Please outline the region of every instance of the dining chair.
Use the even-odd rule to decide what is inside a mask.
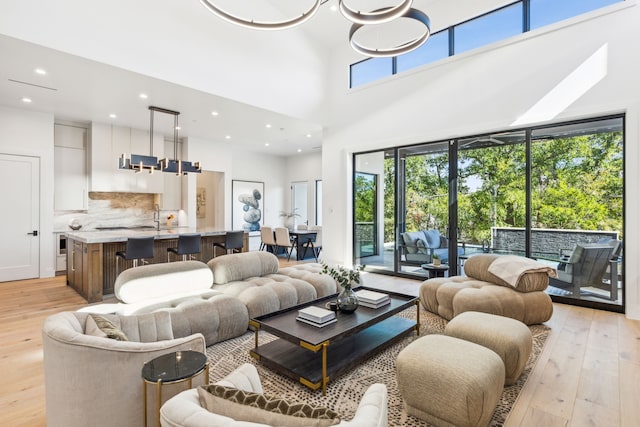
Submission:
[[[278,248],[282,247],[287,255],[287,260],[289,261],[291,257],[292,252],[297,243],[294,239],[293,243],[290,238],[289,231],[287,228],[281,227],[275,227],[275,239],[276,253]]]
[[[275,238],[274,237],[274,232],[272,228],[268,226],[263,226],[260,231],[261,235],[261,242],[259,250],[265,250],[269,251],[271,247],[271,249],[276,246]]]
[[[309,245],[312,249],[317,263],[320,252],[322,249],[322,226],[312,225],[307,229],[310,231],[315,231],[316,233],[314,241]],[[306,247],[303,256],[303,258],[306,254]]]

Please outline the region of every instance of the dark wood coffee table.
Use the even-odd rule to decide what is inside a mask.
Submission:
[[[331,296],[253,319],[249,322],[255,331],[255,348],[249,353],[266,366],[275,371],[291,378],[314,390],[321,388],[324,395],[329,380],[358,365],[364,360],[414,331],[419,335],[419,297],[386,292],[390,297],[391,303],[375,310],[361,306],[353,313],[348,314],[337,312],[337,322],[320,328],[297,321],[298,309],[312,305],[323,307],[329,301],[335,301],[336,295]],[[418,314],[415,321],[394,315],[415,305]],[[259,330],[268,332],[280,338],[262,345],[258,344]]]

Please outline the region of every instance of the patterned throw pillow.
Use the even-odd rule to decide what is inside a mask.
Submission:
[[[199,398],[201,406],[213,413],[229,417],[237,421],[245,421],[285,427],[325,427],[340,424],[340,419],[337,413],[327,408],[314,406],[306,403],[290,402],[284,399],[223,386],[214,384],[198,387]]]
[[[88,335],[99,336],[117,340],[120,341],[128,341],[126,334],[110,321],[104,317],[94,314],[88,314],[85,327],[85,333]]]

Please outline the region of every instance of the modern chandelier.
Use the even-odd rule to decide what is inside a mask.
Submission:
[[[416,49],[426,42],[430,35],[430,20],[425,13],[412,7],[413,0],[401,0],[398,4],[371,11],[361,11],[348,6],[344,0],[339,0],[339,8],[343,16],[353,23],[349,32],[349,41],[352,48],[357,52],[363,55],[373,57],[388,57],[401,55]],[[416,21],[424,27],[423,31],[418,36],[396,46],[385,48],[366,45],[357,41],[356,35],[364,26],[382,25],[400,18],[406,18]],[[280,21],[264,22],[243,18],[225,11],[215,4],[217,0],[200,0],[201,4],[218,17],[233,24],[247,28],[262,30],[280,30],[292,28],[309,20],[315,15],[321,5],[326,3],[330,0],[314,0],[312,6],[298,15],[290,19]]]
[[[189,173],[201,173],[201,166],[199,162],[191,162],[178,159],[178,120],[179,112],[158,107],[153,106],[149,106],[150,114],[150,149],[149,156],[145,155],[131,154],[128,159],[124,153],[119,157],[119,168],[124,169],[133,170],[137,173],[147,170],[152,174],[156,170],[173,173],[179,176]],[[166,158],[159,160],[153,154],[154,120],[154,112],[169,114],[174,116],[174,138],[173,136],[174,155],[173,159]]]

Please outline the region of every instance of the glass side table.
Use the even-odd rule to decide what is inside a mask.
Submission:
[[[192,388],[192,379],[204,371],[205,384],[208,383],[209,375],[209,366],[207,360],[206,355],[202,353],[188,350],[189,351],[179,351],[162,355],[144,364],[142,371],[144,404],[144,425],[147,426],[147,384],[156,384],[157,397],[158,426],[160,426],[160,410],[162,403],[162,386],[168,384],[175,384],[184,382],[188,382],[189,388]]]

